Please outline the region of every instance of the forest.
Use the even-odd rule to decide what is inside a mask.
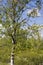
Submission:
[[[41,23],[41,21],[43,21],[43,20],[41,20],[40,19],[41,17],[43,19],[43,0],[0,0],[0,65],[43,65],[43,24],[40,24],[36,23],[36,21],[39,22],[39,21],[36,20],[39,19]]]

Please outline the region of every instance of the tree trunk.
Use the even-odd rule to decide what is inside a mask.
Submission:
[[[14,46],[13,46],[11,54],[11,65],[14,65]]]
[[[14,35],[11,35],[13,45],[11,55],[11,65],[15,65],[14,62],[14,53],[16,41],[16,28],[14,28]],[[15,18],[15,5],[14,0],[12,0],[12,4],[13,14],[13,24],[15,24],[16,23]]]
[[[14,55],[15,54],[11,53],[11,65],[14,65]]]

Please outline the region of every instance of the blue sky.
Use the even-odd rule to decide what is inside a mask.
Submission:
[[[34,22],[35,23],[41,25],[43,25],[43,4],[42,7],[40,11],[41,15],[41,17],[31,18],[32,22],[29,22],[31,26]],[[27,11],[29,10],[27,10],[23,13],[22,17],[25,18],[27,17]],[[3,4],[4,6],[7,6],[5,5],[4,4],[6,3],[7,0],[2,0],[3,2],[2,1]],[[43,31],[42,29],[41,36],[43,36]],[[33,2],[30,4],[34,6]],[[36,0],[32,0],[34,1]],[[28,4],[27,6],[29,6]]]
[[[42,7],[40,11],[41,15],[41,17],[32,18],[31,20],[34,21],[29,23],[32,24],[35,22],[37,24],[43,25],[43,4]],[[28,11],[25,11],[22,16],[24,18],[26,18],[27,12]],[[3,5],[5,4],[7,0],[2,0],[3,2],[2,1]],[[31,4],[31,6],[34,6],[34,3],[32,1],[28,6]],[[34,1],[36,0],[32,0]],[[43,1],[43,0],[42,0],[42,1]]]
[[[41,16],[37,18],[35,18],[36,23],[42,25],[43,25],[43,5],[42,8],[40,11]]]
[[[42,3],[42,7],[40,11],[39,11],[41,15],[42,16],[34,18],[30,19],[33,21],[31,22],[30,23],[30,24],[37,23],[35,24],[43,25],[43,5]],[[30,3],[31,7],[33,5],[34,8],[34,3],[32,2]],[[27,10],[24,14],[25,18],[26,16]],[[34,1],[36,0],[32,0]],[[43,0],[42,1],[43,3]],[[28,6],[29,6],[29,5],[28,4]]]

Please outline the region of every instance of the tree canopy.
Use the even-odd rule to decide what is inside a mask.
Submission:
[[[5,0],[0,0],[0,59],[1,57],[0,61],[1,65],[9,65],[10,61],[10,59],[11,55],[10,55],[12,51],[11,47],[12,49],[13,45],[15,48],[13,49],[14,51],[15,58],[14,56],[15,65],[20,65],[18,64],[23,65],[21,64],[26,65],[38,65],[41,64],[39,65],[43,64],[43,39],[41,39],[40,30],[42,27],[43,29],[43,24],[42,26],[40,25],[35,24],[31,25],[30,26],[29,22],[32,22],[32,18],[38,17],[41,16],[39,11],[41,10],[43,2],[43,0],[9,0],[3,1]],[[26,17],[25,15],[26,13]],[[3,54],[3,58],[2,56]]]

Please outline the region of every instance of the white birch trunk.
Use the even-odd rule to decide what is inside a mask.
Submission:
[[[14,65],[14,52],[11,53],[11,64],[9,65]],[[12,51],[15,49],[13,47]]]

